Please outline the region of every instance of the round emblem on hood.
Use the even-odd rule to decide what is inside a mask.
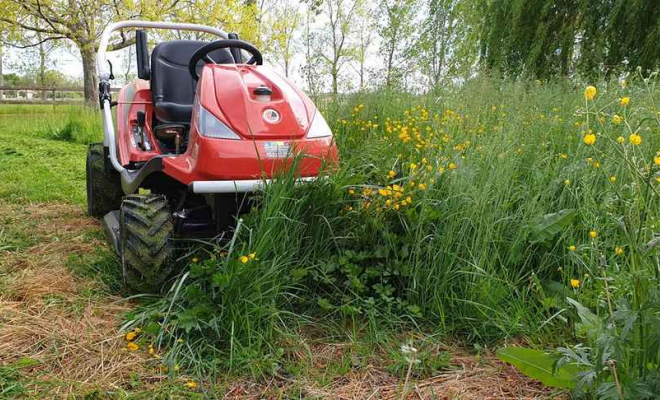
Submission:
[[[274,124],[280,121],[280,115],[276,110],[272,109],[266,109],[263,113],[263,118],[267,123]]]

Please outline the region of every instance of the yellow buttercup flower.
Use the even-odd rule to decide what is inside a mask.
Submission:
[[[623,97],[619,99],[619,104],[622,106],[627,106],[629,104],[630,100],[630,98],[628,97]]]
[[[133,341],[137,335],[134,331],[130,331],[132,332],[128,332],[125,336],[126,341]]]
[[[616,139],[619,144],[624,144],[625,142],[625,138],[621,136],[618,136],[620,137],[616,137],[618,138]]]
[[[571,181],[567,179],[566,180],[565,179],[563,183],[565,183],[563,184],[567,186],[570,185]]]
[[[660,156],[656,155],[654,158],[654,164],[660,166]]]
[[[589,236],[594,239],[598,237],[598,232],[595,230],[593,230],[589,232]]]
[[[355,194],[355,190],[351,188],[352,189],[348,189],[348,193],[349,195],[353,195]]]
[[[193,381],[188,381],[190,382],[185,383],[185,386],[189,389],[195,389],[197,387],[197,383]]]
[[[579,288],[581,283],[580,284],[580,280],[576,279],[572,279],[571,278],[570,283],[573,288]]]
[[[139,348],[139,346],[133,342],[129,342],[127,345],[128,350],[133,351],[137,351]]]
[[[251,260],[255,260],[256,258],[256,253],[251,253],[250,252],[249,257]]]
[[[392,170],[387,173],[389,174],[387,174],[390,179],[394,178],[397,174],[397,172]]]
[[[448,166],[450,170],[455,170],[457,167],[458,166],[454,163],[450,163]]]
[[[621,123],[623,119],[618,115],[614,115],[612,119],[613,123],[618,125],[619,124]]]
[[[609,178],[610,182],[615,183],[616,181],[616,176],[612,176]]]
[[[569,251],[575,251],[577,249],[575,245],[570,245],[568,248]]]
[[[250,260],[249,259],[247,256],[241,256],[239,259],[240,262],[245,264],[246,263]]]
[[[638,134],[634,133],[629,136],[629,140],[631,144],[636,145],[640,145],[642,142],[642,137]]]
[[[596,142],[596,135],[594,134],[588,134],[583,137],[583,142],[587,145],[591,146],[592,145]]]
[[[597,93],[597,91],[596,87],[592,86],[588,86],[585,88],[584,95],[585,99],[588,100],[592,100],[596,97]]]
[[[615,249],[615,253],[618,257],[619,256],[624,254],[624,249],[618,246]]]
[[[416,165],[418,164],[412,163],[411,162],[409,166],[411,170],[415,170],[418,166]]]

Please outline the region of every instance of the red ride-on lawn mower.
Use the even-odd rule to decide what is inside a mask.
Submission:
[[[262,64],[262,56],[258,49],[234,35],[212,27],[188,24],[134,21],[124,21],[109,25],[103,33],[98,54],[100,101],[104,124],[104,142],[90,145],[87,161],[87,203],[90,216],[102,217],[109,238],[121,260],[125,285],[134,292],[158,291],[175,273],[173,238],[198,237],[213,237],[228,230],[250,195],[260,190],[280,173],[289,170],[297,157],[295,174],[301,182],[316,179],[324,165],[337,164],[337,151],[329,126],[309,98],[293,84]],[[160,43],[149,53],[146,32],[136,30],[138,78],[120,90],[117,101],[111,100],[110,89],[113,68],[106,58],[106,50],[111,34],[118,29],[145,28],[195,31],[220,36],[216,41],[173,40]],[[117,134],[113,122],[111,107],[116,107]]]

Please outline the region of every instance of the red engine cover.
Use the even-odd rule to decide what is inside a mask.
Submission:
[[[290,168],[293,159],[272,157],[265,147],[277,142],[290,146],[293,154],[305,154],[299,163],[297,173],[301,176],[316,176],[324,165],[333,165],[337,163],[337,149],[331,136],[312,139],[305,138],[317,111],[311,100],[296,86],[267,67],[243,65],[207,65],[203,70],[198,83],[195,101],[223,122],[243,139],[238,140],[210,138],[200,135],[196,125],[198,107],[194,107],[188,149],[183,156],[165,158],[163,162],[166,173],[184,183],[202,180],[232,180],[270,178],[279,171]],[[260,102],[254,92],[259,86],[266,86],[273,91],[269,102]],[[280,116],[276,123],[268,122],[263,113],[272,109]]]
[[[288,146],[294,154],[305,154],[298,165],[298,176],[316,176],[324,166],[334,165],[338,162],[337,149],[331,136],[309,139],[307,134],[317,111],[312,101],[290,81],[264,66],[223,64],[204,66],[198,82],[186,153],[177,155],[171,154],[163,159],[163,172],[186,185],[194,181],[258,179],[271,177],[279,171],[290,168],[292,164],[292,157],[273,156],[272,146]],[[121,90],[118,97],[119,103],[117,110],[118,132],[117,138],[120,163],[125,166],[132,162],[146,161],[162,153],[151,130],[153,110],[148,81],[136,80]],[[229,127],[240,136],[240,140],[211,138],[200,135],[196,124],[198,103]],[[131,128],[136,124],[136,113],[143,110],[147,116],[146,132],[153,146],[152,151],[143,151],[132,142]],[[254,91],[261,86],[266,86],[273,92],[268,102],[259,101]],[[275,122],[264,114],[276,112],[279,118]]]

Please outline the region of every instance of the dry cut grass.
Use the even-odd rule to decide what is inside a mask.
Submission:
[[[0,203],[0,213],[10,219],[4,223],[7,229],[20,230],[28,247],[12,251],[3,251],[0,255],[0,277],[3,281],[0,294],[0,366],[11,365],[17,361],[28,358],[33,361],[34,366],[22,371],[30,377],[29,394],[37,396],[65,396],[72,393],[84,393],[95,388],[114,389],[125,387],[129,381],[131,372],[139,372],[145,377],[151,374],[147,359],[139,354],[127,352],[122,334],[118,331],[121,321],[120,315],[131,307],[119,297],[101,292],[97,293],[100,282],[75,276],[66,265],[71,256],[94,253],[97,247],[103,245],[98,239],[90,238],[89,234],[100,229],[97,222],[85,216],[79,207],[60,204],[41,204],[21,205]]]

